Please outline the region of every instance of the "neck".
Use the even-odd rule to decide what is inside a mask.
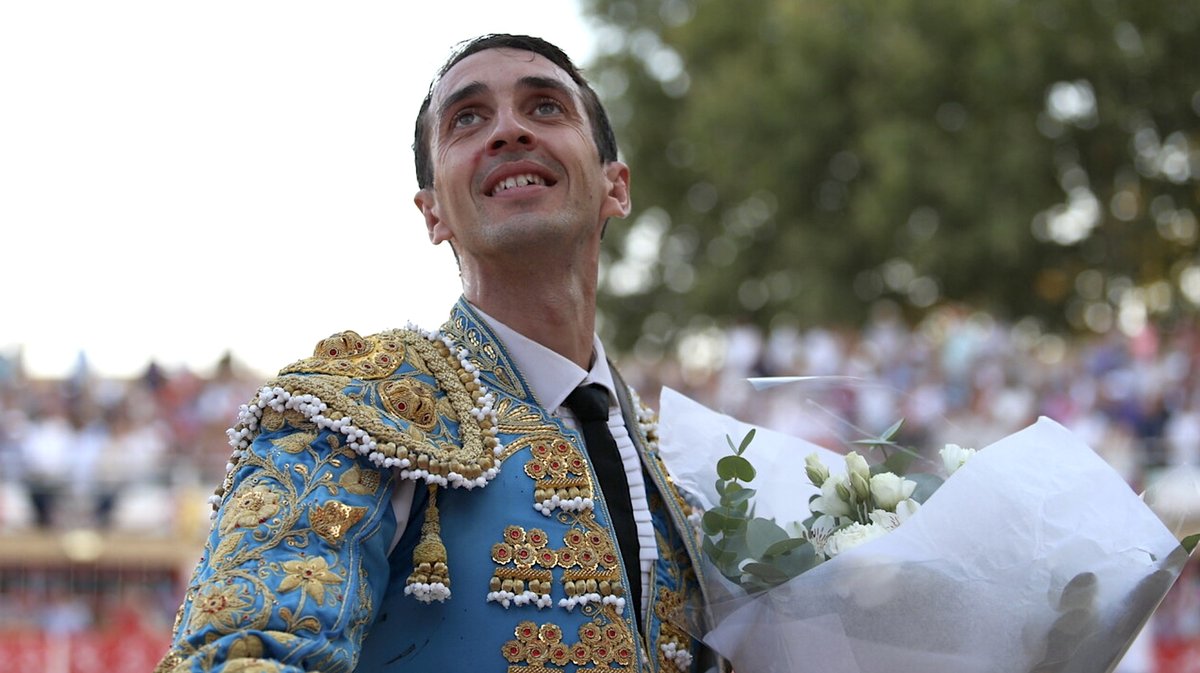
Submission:
[[[589,272],[583,273],[569,265],[558,267],[525,263],[488,269],[464,265],[462,271],[464,295],[469,302],[517,332],[558,353],[586,370],[590,367],[593,349],[593,336],[595,329],[596,265],[591,265]]]

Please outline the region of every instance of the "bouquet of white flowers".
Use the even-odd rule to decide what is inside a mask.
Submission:
[[[661,397],[660,452],[676,484],[702,510],[708,603],[706,641],[741,673],[777,671],[824,673],[1038,673],[1111,671],[1181,571],[1195,538],[1186,549],[1112,469],[1067,429],[1046,418],[977,452],[950,446],[941,453],[952,479],[903,474],[894,455],[874,469],[856,454],[846,456],[721,415],[667,388]],[[747,438],[726,448],[721,437]],[[888,445],[886,435],[870,442]]]

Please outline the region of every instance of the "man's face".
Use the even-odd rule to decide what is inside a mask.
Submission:
[[[490,49],[468,56],[453,67],[435,86],[426,120],[434,178],[432,188],[419,191],[414,201],[423,212],[432,242],[451,241],[460,259],[523,251],[534,245],[553,246],[597,239],[604,220],[628,214],[628,169],[618,161],[602,165],[592,137],[591,125],[576,85],[565,72],[540,55],[517,49]]]

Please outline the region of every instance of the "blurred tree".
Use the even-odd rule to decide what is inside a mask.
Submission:
[[[609,232],[615,240],[605,275],[604,328],[619,346],[659,351],[677,340],[682,330],[739,320],[858,324],[876,299],[893,299],[915,317],[946,301],[964,302],[1009,318],[1036,316],[1050,329],[1134,330],[1143,322],[1194,314],[1200,302],[1197,209],[1200,178],[1200,3],[1171,0],[739,0],[583,0],[597,30],[600,53],[589,72],[611,108],[625,158],[633,168],[634,220]]]

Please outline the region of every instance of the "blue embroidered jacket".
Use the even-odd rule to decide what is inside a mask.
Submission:
[[[692,671],[700,664],[690,618],[699,614],[699,583],[691,560],[700,558],[685,508],[656,454],[653,418],[618,380],[626,423],[642,458],[659,556],[653,569],[641,634],[626,589],[630,582],[609,524],[607,510],[580,437],[540,407],[500,343],[463,300],[439,333],[399,330],[364,338],[348,331],[320,342],[313,356],[287,367],[242,411],[230,437],[235,449],[205,553],[194,574],[176,622],[173,644],[157,671],[506,671],[510,673],[550,673],[558,671]],[[390,498],[397,479],[420,480],[410,520],[396,548],[388,553],[397,528]]]

